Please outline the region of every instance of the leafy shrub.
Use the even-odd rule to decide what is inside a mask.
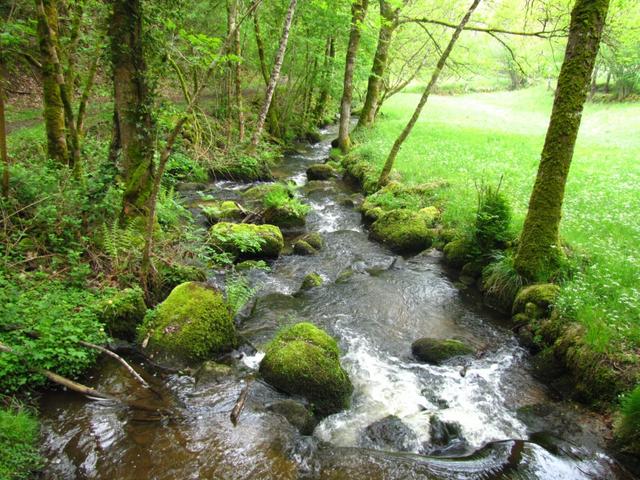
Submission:
[[[506,198],[500,191],[500,184],[495,188],[485,184],[481,184],[478,188],[478,208],[474,228],[474,236],[476,244],[483,253],[488,253],[493,250],[503,248],[512,237],[510,229],[512,214],[509,204]]]
[[[265,208],[285,209],[293,212],[297,216],[303,217],[310,211],[310,207],[307,205],[302,203],[295,195],[295,186],[291,183],[286,184],[276,184],[265,196],[263,200],[263,204]]]
[[[39,428],[37,420],[24,409],[15,403],[7,409],[0,409],[0,478],[8,480],[19,480],[31,478],[31,474],[40,466],[42,460],[38,453],[38,433]]]
[[[207,170],[202,164],[187,154],[184,150],[178,149],[172,153],[167,163],[165,173],[162,180],[165,186],[172,187],[181,182],[187,181],[192,182],[206,182],[208,178]]]
[[[226,291],[226,297],[227,301],[231,307],[234,315],[238,313],[247,303],[255,293],[256,289],[251,287],[244,276],[238,273],[227,276],[225,281]]]

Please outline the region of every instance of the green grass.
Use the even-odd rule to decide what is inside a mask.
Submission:
[[[586,108],[567,187],[561,233],[564,239],[587,266],[563,286],[559,307],[586,324],[589,339],[598,350],[640,347],[640,337],[640,185],[640,104],[589,104]],[[554,96],[540,86],[520,91],[432,97],[397,159],[396,169],[408,183],[430,182],[439,179],[448,180],[452,185],[440,194],[447,205],[443,219],[450,226],[466,228],[473,222],[476,205],[476,186],[483,180],[495,185],[504,174],[501,190],[509,198],[514,211],[513,227],[517,232],[521,228],[540,157]],[[405,93],[392,98],[382,110],[382,115],[373,130],[355,135],[360,143],[356,150],[371,159],[380,167],[397,135],[405,125],[419,98],[416,93]]]
[[[39,429],[37,420],[24,410],[13,408],[9,410],[0,409],[0,480],[14,480],[31,478],[31,473],[39,467],[41,459],[38,453],[38,441]]]

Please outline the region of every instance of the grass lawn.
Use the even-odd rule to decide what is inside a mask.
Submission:
[[[626,351],[640,349],[640,104],[589,104],[586,108],[567,187],[561,233],[563,238],[587,266],[564,285],[558,306],[586,325],[590,342],[599,350]],[[445,222],[453,226],[463,226],[472,220],[476,206],[476,184],[482,180],[495,184],[504,176],[502,189],[510,199],[514,212],[514,231],[520,231],[537,169],[554,96],[541,86],[520,91],[432,97],[397,159],[396,169],[408,183],[418,183],[445,178],[452,186],[441,194],[446,205]],[[393,142],[410,117],[419,98],[419,94],[405,93],[392,98],[383,108],[380,119],[373,129],[355,136],[360,143],[355,149],[380,167]]]

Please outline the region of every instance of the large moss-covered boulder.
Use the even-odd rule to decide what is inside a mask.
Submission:
[[[549,309],[555,302],[560,291],[560,287],[554,284],[536,284],[522,288],[518,293],[513,304],[513,314],[526,313],[532,317],[536,317],[540,315],[549,313]]]
[[[221,222],[213,226],[210,230],[210,242],[220,250],[241,258],[277,258],[284,247],[284,239],[280,230],[277,226],[266,224],[262,225],[250,224],[237,224],[225,222]]]
[[[424,362],[437,365],[449,359],[454,357],[472,354],[475,351],[470,347],[459,340],[451,339],[446,339],[422,338],[415,341],[411,346],[413,355],[418,359]]]
[[[207,359],[233,349],[237,343],[232,311],[221,292],[203,283],[189,282],[177,286],[166,299],[154,310],[148,313],[138,332],[138,337],[141,342],[147,341],[146,349],[151,356],[159,358],[164,362],[190,363]]]
[[[396,252],[401,253],[415,253],[430,247],[433,244],[434,234],[423,215],[419,212],[398,209],[384,213],[371,225],[371,235],[375,240],[380,241]]]
[[[327,180],[335,176],[336,176],[336,171],[331,165],[325,164],[317,164],[309,167],[306,172],[308,180]]]
[[[312,406],[319,415],[328,415],[348,408],[353,388],[347,373],[340,365],[338,345],[335,340],[322,330],[309,323],[299,323],[281,331],[267,347],[264,357],[260,364],[260,373],[267,382],[278,389],[291,394],[305,396]]]
[[[136,329],[145,316],[147,309],[145,304],[143,292],[140,288],[136,287],[113,292],[104,299],[98,307],[99,317],[101,321],[105,324],[105,329],[110,336],[127,340],[131,340],[135,339]]]
[[[443,251],[446,263],[455,268],[461,268],[466,264],[473,260],[474,256],[474,246],[468,239],[457,239],[446,244]]]

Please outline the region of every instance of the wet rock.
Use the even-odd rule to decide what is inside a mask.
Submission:
[[[319,143],[322,139],[322,137],[319,131],[317,130],[311,130],[307,132],[306,132],[304,136],[307,141],[311,144],[315,144]]]
[[[278,256],[284,247],[284,240],[280,229],[275,225],[235,224],[226,222],[222,222],[213,226],[210,230],[210,239],[211,243],[222,251],[230,253],[236,257],[261,258],[273,258]]]
[[[293,254],[304,256],[315,255],[318,251],[307,242],[303,240],[299,240],[294,243],[293,248]]]
[[[322,285],[323,281],[322,277],[318,274],[314,272],[307,274],[304,278],[301,286],[301,290],[308,290]]]
[[[264,379],[275,388],[290,394],[303,396],[312,404],[314,411],[321,415],[326,415],[340,411],[349,407],[353,387],[347,373],[340,365],[338,345],[335,340],[322,330],[309,323],[300,323],[281,331],[267,346],[264,357],[260,364],[259,370]]]
[[[237,345],[237,340],[231,308],[220,291],[202,283],[189,282],[180,285],[173,290],[167,299],[147,314],[139,332],[138,338],[141,343],[148,341],[148,345],[144,349],[150,356],[165,364],[193,363],[229,351]]]
[[[412,451],[415,447],[417,443],[417,436],[400,418],[394,415],[390,415],[373,423],[366,427],[360,440],[360,446],[367,448],[373,448],[386,450],[407,451]]]
[[[427,400],[433,404],[438,406],[440,409],[444,409],[449,408],[449,404],[446,400],[441,398],[437,396],[429,389],[423,389],[421,393]]]
[[[317,164],[309,167],[306,172],[308,180],[327,180],[337,175],[336,171],[331,165],[327,164]]]
[[[437,365],[449,359],[454,357],[472,354],[474,350],[470,347],[459,340],[449,339],[444,340],[431,338],[422,338],[415,341],[412,345],[412,353],[418,359],[424,362]]]
[[[432,416],[430,420],[430,440],[429,444],[423,446],[424,450],[430,455],[449,456],[462,455],[468,452],[469,445],[462,435],[460,424],[453,422],[446,422],[441,420],[436,416]]]
[[[227,378],[233,375],[233,368],[227,365],[211,361],[205,361],[197,370],[194,375],[197,386],[207,385],[220,383],[225,378]]]
[[[371,227],[371,237],[376,240],[380,241],[396,252],[401,253],[416,253],[428,248],[432,245],[434,237],[434,233],[429,227],[424,217],[418,212],[397,209],[386,212],[375,221]]]
[[[338,275],[338,276],[335,281],[336,284],[342,284],[346,283],[353,277],[354,273],[353,269],[349,268],[348,268],[344,270]]]
[[[444,256],[446,263],[455,268],[462,268],[463,266],[474,258],[474,246],[467,239],[460,239],[447,243],[444,248]]]
[[[322,249],[324,245],[324,241],[321,234],[315,232],[311,232],[302,236],[300,239],[305,241],[310,245],[317,250]]]
[[[299,430],[302,435],[311,435],[317,423],[312,413],[301,403],[291,399],[286,399],[272,404],[267,409],[286,418],[289,423]]]

